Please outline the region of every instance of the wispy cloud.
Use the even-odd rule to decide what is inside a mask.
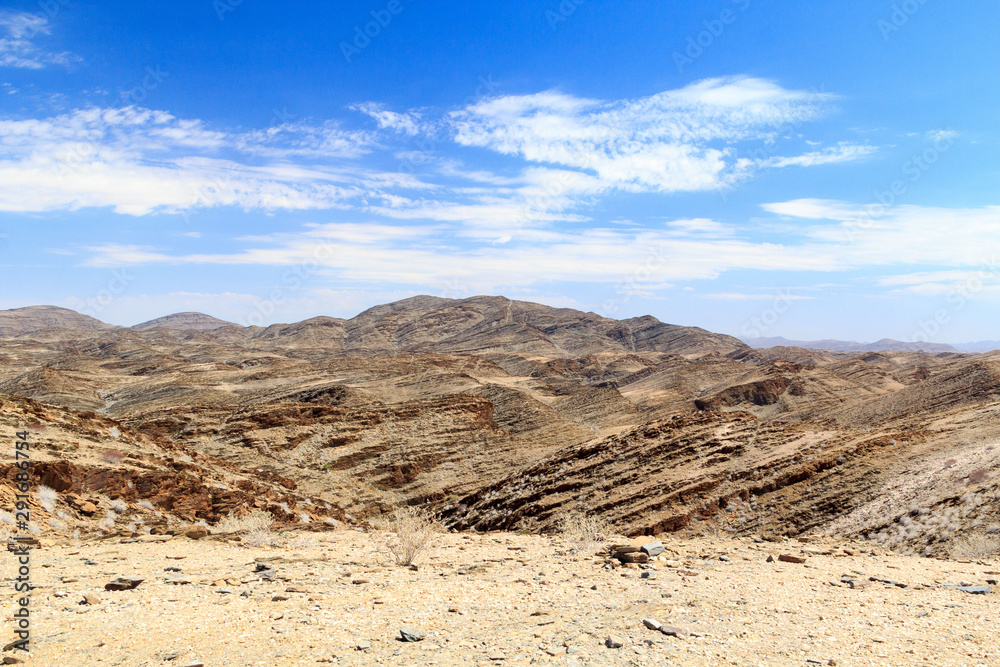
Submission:
[[[812,151],[798,156],[788,157],[772,157],[760,163],[764,167],[781,168],[791,166],[808,167],[829,164],[834,164],[854,161],[873,154],[879,149],[873,146],[850,144],[841,144],[821,151]]]
[[[780,126],[816,119],[823,114],[834,98],[829,94],[787,90],[768,80],[744,77],[707,80],[645,98],[616,101],[584,99],[556,91],[483,100],[451,114],[449,120],[458,144],[487,148],[502,154],[519,156],[529,161],[571,168],[594,174],[603,187],[635,191],[679,192],[720,189],[746,176],[754,165],[750,160],[738,159],[730,146],[739,141],[762,141],[773,137]]]
[[[34,69],[41,69],[48,65],[69,65],[80,61],[80,57],[68,52],[47,52],[34,43],[37,37],[51,34],[47,17],[25,12],[0,10],[0,67],[8,67]]]

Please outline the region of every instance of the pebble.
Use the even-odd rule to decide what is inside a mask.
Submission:
[[[664,552],[664,547],[661,541],[653,541],[640,547],[641,551],[652,557],[660,554]]]
[[[605,639],[605,644],[608,648],[612,648],[616,649],[621,648],[624,644],[624,640],[620,637],[616,635],[610,635]]]
[[[404,626],[399,629],[401,640],[405,642],[419,642],[426,638],[426,634],[407,626]]]
[[[142,579],[124,578],[120,577],[108,583],[104,586],[105,590],[114,591],[132,590],[138,587],[144,580]]]

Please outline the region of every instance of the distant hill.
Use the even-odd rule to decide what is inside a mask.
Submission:
[[[61,328],[77,330],[100,330],[116,328],[92,317],[61,307],[43,305],[26,307],[0,311],[0,337],[11,337],[51,328]]]
[[[182,312],[154,319],[131,327],[134,330],[143,331],[159,327],[170,329],[181,330],[209,331],[229,326],[241,326],[234,323],[216,318],[202,313],[194,312]]]
[[[335,346],[345,350],[362,350],[379,353],[418,352],[488,354],[527,353],[568,357],[577,357],[604,352],[663,352],[697,357],[714,353],[723,355],[747,348],[739,339],[698,328],[667,324],[651,316],[617,320],[568,308],[559,308],[494,296],[478,296],[459,300],[428,296],[417,296],[392,303],[376,306],[350,319],[316,318],[293,324],[275,324],[257,334],[256,338],[288,346]]]
[[[886,338],[872,343],[863,343],[830,339],[814,341],[803,341],[791,340],[780,337],[763,337],[742,340],[752,348],[795,347],[809,349],[839,351],[844,352],[884,352],[891,351],[936,353],[949,352],[959,352],[960,350],[954,346],[946,344],[917,342],[906,342]]]
[[[972,343],[955,344],[955,347],[962,352],[975,353],[983,353],[996,350],[1000,350],[1000,341],[981,341]]]

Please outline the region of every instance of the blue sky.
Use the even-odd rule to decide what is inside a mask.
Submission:
[[[322,314],[349,317],[373,305],[417,294],[459,297],[493,293],[622,318],[643,314],[736,335],[958,342],[998,338],[996,313],[1000,292],[1000,209],[997,126],[1000,7],[927,0],[810,3],[754,0],[658,3],[581,0],[473,3],[391,0],[283,4],[234,0],[153,3],[48,0],[0,3],[0,308],[46,303],[74,308],[113,323],[132,324],[171,312],[197,310],[245,324],[291,321]]]

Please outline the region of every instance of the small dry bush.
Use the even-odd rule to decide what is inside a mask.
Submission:
[[[399,566],[408,566],[414,564],[429,551],[435,534],[439,531],[437,525],[425,511],[403,506],[379,522],[379,552],[386,554]]]
[[[574,512],[561,517],[557,525],[557,529],[563,538],[573,543],[573,551],[580,553],[592,553],[602,550],[616,533],[614,526],[608,521],[601,517]]]
[[[301,533],[288,541],[287,546],[292,549],[304,549],[317,548],[321,546],[321,543],[317,536],[309,533]]]
[[[45,485],[40,485],[37,490],[37,494],[39,502],[46,512],[53,513],[58,499],[58,493],[53,489]]]
[[[278,542],[278,536],[271,530],[275,519],[269,511],[255,510],[249,514],[239,515],[230,515],[224,518],[216,527],[219,532],[236,534],[240,536],[242,545],[250,547],[273,546]]]
[[[1000,540],[983,535],[976,534],[967,536],[955,541],[952,545],[949,551],[952,558],[960,560],[974,560],[992,557],[1000,554]]]

